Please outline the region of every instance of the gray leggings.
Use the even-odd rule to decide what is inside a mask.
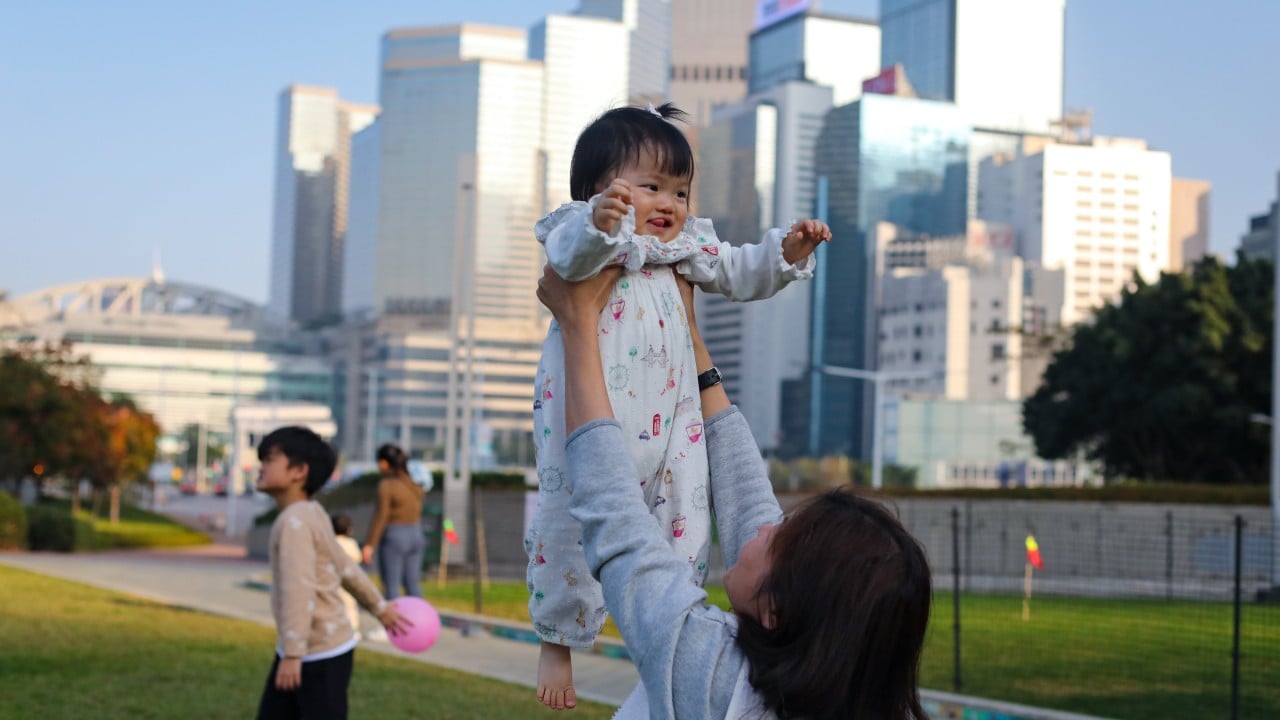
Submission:
[[[386,599],[392,599],[401,595],[402,585],[406,596],[422,597],[421,584],[421,568],[423,555],[426,547],[426,541],[420,526],[416,524],[391,524],[386,527],[378,548],[378,564]]]

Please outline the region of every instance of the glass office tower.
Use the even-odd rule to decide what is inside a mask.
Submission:
[[[952,104],[909,98],[867,94],[859,101],[828,112],[815,154],[816,174],[829,180],[828,217],[834,240],[826,247],[826,282],[815,288],[814,330],[822,339],[822,353],[813,363],[875,370],[879,259],[874,240],[875,224],[887,221],[907,230],[937,236],[959,235],[965,233],[969,125],[959,108]],[[809,446],[820,455],[837,453],[866,457],[869,444],[864,438],[864,381],[822,376],[814,402],[814,422],[808,427],[783,428],[786,433],[811,432]]]

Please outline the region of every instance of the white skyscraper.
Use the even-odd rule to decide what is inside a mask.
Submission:
[[[378,107],[344,102],[333,89],[293,85],[281,92],[279,99],[269,307],[273,313],[302,323],[333,316],[341,311],[343,245],[347,226],[350,137],[375,120]]]
[[[669,99],[672,6],[670,0],[582,0],[577,15],[610,19],[622,23],[629,30],[628,97],[631,102],[651,101],[658,104]]]
[[[843,105],[860,98],[862,81],[878,74],[881,69],[880,29],[874,21],[813,13],[801,13],[786,18],[756,31],[750,36],[750,53],[748,91],[754,93],[786,81],[803,80],[831,87],[833,91],[833,105]]]
[[[1065,274],[1065,295],[1062,320],[1066,325],[1089,318],[1093,308],[1115,300],[1136,271],[1146,282],[1156,282],[1160,272],[1169,268],[1169,237],[1171,180],[1171,159],[1169,153],[1149,150],[1142,140],[1096,137],[1088,144],[1049,144],[1039,151],[1017,157],[999,156],[983,161],[980,172],[982,195],[977,209],[981,218],[1014,226],[1022,258],[1048,269],[1062,269]]]
[[[624,23],[602,18],[570,15],[548,15],[529,31],[528,58],[541,62],[543,74],[539,111],[540,146],[545,154],[546,211],[570,200],[570,173],[573,150],[578,136],[584,127],[606,110],[627,104],[630,75],[630,31]],[[529,222],[525,236],[531,240],[533,222]]]
[[[526,59],[526,36],[521,30],[464,24],[460,26],[398,29],[384,35],[380,96],[384,111],[379,124],[377,243],[374,290],[376,310],[396,314],[447,314],[455,298],[455,280],[467,277],[467,265],[475,267],[475,312],[480,316],[535,322],[538,313],[534,290],[542,255],[530,231],[541,211],[542,64]]]
[[[1064,70],[1065,0],[880,0],[880,24],[882,31],[882,67],[902,63],[909,81],[921,98],[956,102],[964,111],[975,128],[1023,132],[1049,132],[1052,123],[1062,117]]]

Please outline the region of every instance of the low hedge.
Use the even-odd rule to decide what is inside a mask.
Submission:
[[[0,491],[0,549],[20,549],[25,545],[27,536],[27,521],[26,512],[18,501],[6,491]]]
[[[29,549],[63,552],[70,552],[94,549],[94,535],[92,523],[80,517],[73,517],[67,509],[44,505],[34,505],[27,509],[27,541]]]
[[[884,488],[884,494],[904,498],[961,498],[977,500],[1045,500],[1091,502],[1108,502],[1222,505],[1268,505],[1270,489],[1265,485],[1220,485],[1143,482],[1123,482],[1102,486],[1067,487],[963,488],[935,489],[920,489]]]

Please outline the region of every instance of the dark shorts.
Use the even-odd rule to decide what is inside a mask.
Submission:
[[[335,657],[302,663],[300,688],[290,691],[283,691],[276,688],[275,680],[280,661],[278,654],[274,660],[260,702],[257,715],[257,720],[346,720],[348,715],[347,692],[353,669],[354,649]]]

